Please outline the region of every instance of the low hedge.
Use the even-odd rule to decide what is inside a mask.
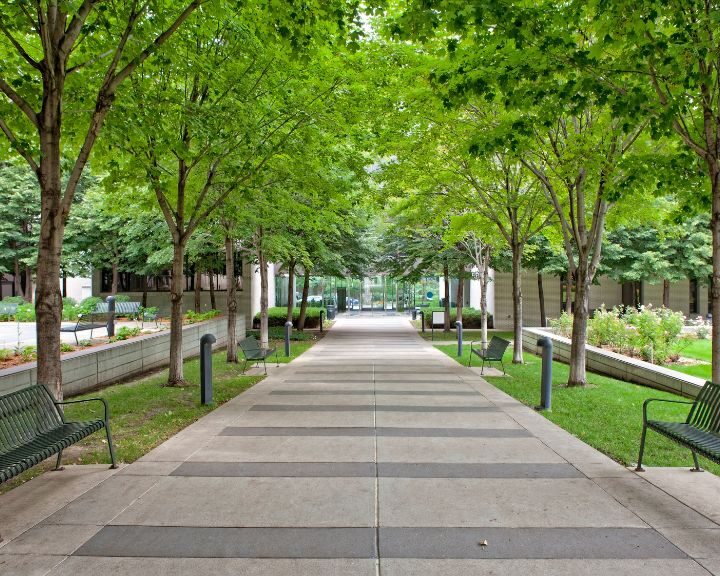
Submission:
[[[287,317],[287,307],[272,307],[268,309],[268,327],[284,327]],[[320,313],[322,310],[325,315],[325,308],[308,307],[306,313],[305,329],[319,328]],[[297,324],[300,312],[299,306],[293,308],[293,314],[292,319],[294,328],[297,328]],[[253,319],[253,328],[259,328],[260,320],[260,315],[258,312]]]
[[[462,323],[464,329],[482,329],[482,324],[481,311],[473,308],[464,307],[462,315],[463,316]],[[423,309],[425,313],[425,324],[430,329],[432,320],[432,312],[444,312],[444,308],[437,307],[435,308],[431,308]],[[455,328],[455,323],[457,319],[457,310],[453,308],[450,312],[450,316],[451,328]],[[492,314],[488,313],[488,328],[492,329],[494,326],[493,318]]]

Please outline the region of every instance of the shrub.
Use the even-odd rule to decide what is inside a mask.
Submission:
[[[570,338],[572,333],[573,316],[566,311],[563,311],[559,318],[549,319],[548,323],[550,326],[557,334],[566,338]]]
[[[98,303],[102,302],[102,299],[98,297],[89,297],[82,300],[76,309],[78,314],[88,314],[92,312],[96,307]]]
[[[30,362],[36,360],[37,356],[36,346],[26,346],[20,349],[19,354],[24,362]]]
[[[284,327],[287,317],[287,307],[272,307],[268,309],[268,327]],[[314,308],[308,307],[306,311],[306,315],[305,328],[311,329],[319,327],[320,312],[326,313],[323,308],[315,307]],[[299,307],[293,307],[293,313],[292,317],[293,327],[297,327],[300,312]],[[260,316],[258,312],[253,319],[253,328],[259,328]]]
[[[5,349],[0,349],[0,362],[9,360],[15,356],[13,355],[15,355],[13,350]]]
[[[185,322],[188,324],[192,324],[208,320],[216,317],[220,315],[220,310],[210,310],[206,312],[202,313],[197,313],[191,310],[185,314]]]
[[[14,317],[16,322],[34,322],[36,318],[34,304],[25,302],[19,305],[16,312]]]
[[[695,327],[695,334],[697,338],[701,340],[705,340],[709,337],[711,329],[712,323],[707,321],[701,316],[697,316],[695,319],[690,322],[691,326]]]
[[[482,318],[480,310],[468,307],[463,307],[463,329],[478,329],[482,328]],[[424,309],[425,315],[425,323],[426,327],[431,327],[432,317],[432,312],[444,312],[444,308],[440,307],[435,307],[433,308]],[[455,328],[455,324],[457,320],[457,309],[450,309],[450,324],[452,328]],[[493,320],[493,316],[488,311],[488,328],[492,329],[494,325]]]
[[[629,346],[632,334],[628,327],[621,317],[620,309],[614,308],[609,311],[603,306],[595,311],[594,315],[588,322],[588,333],[587,337],[588,343],[597,346],[611,346],[618,349],[625,349]]]
[[[84,340],[80,340],[78,344],[79,344],[80,347],[89,347],[93,345],[92,341],[88,339],[82,339]]]
[[[25,299],[23,297],[19,296],[8,296],[4,298],[3,297],[2,302],[6,303],[10,303],[21,304],[26,303]]]
[[[115,302],[129,302],[131,297],[125,294],[118,294],[120,295],[115,295]]]
[[[71,352],[75,350],[74,346],[70,344],[63,342],[62,342],[60,346],[61,353],[62,352]]]
[[[131,328],[126,326],[123,326],[118,329],[114,337],[109,338],[109,342],[113,342],[126,340],[132,337],[138,336],[141,332],[140,328],[136,327]]]
[[[664,363],[670,358],[672,348],[677,342],[684,325],[685,317],[681,312],[675,312],[664,307],[656,309],[650,305],[642,307],[638,310],[632,309],[625,314],[625,321],[635,328],[635,332],[630,342],[633,346],[644,359],[657,363]]]

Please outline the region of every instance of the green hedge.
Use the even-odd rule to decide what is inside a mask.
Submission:
[[[287,307],[272,307],[268,309],[268,323],[269,327],[284,327],[287,317]],[[308,307],[306,313],[305,329],[319,328],[319,320],[321,310],[325,314],[325,308]],[[293,308],[293,327],[297,327],[300,310],[299,305]],[[255,315],[253,322],[253,328],[259,328],[260,314]]]
[[[473,308],[464,307],[463,310],[463,329],[478,329],[482,328],[481,311]],[[435,308],[420,309],[425,312],[425,323],[426,327],[431,328],[432,312],[444,312],[444,308],[437,307]],[[455,328],[455,324],[457,317],[457,311],[453,308],[450,312],[451,328]],[[491,329],[494,327],[493,318],[492,314],[488,313],[488,328]]]

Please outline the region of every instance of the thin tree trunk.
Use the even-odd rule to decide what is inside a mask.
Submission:
[[[170,336],[170,358],[168,382],[168,386],[181,386],[185,384],[183,366],[182,333],[183,312],[184,272],[184,255],[185,247],[183,242],[174,242],[170,297],[171,301]]]
[[[229,363],[238,363],[237,346],[236,321],[237,308],[236,293],[236,283],[234,273],[234,244],[232,238],[226,235],[225,242],[225,257],[226,279],[227,303],[227,350],[226,361]]]
[[[717,158],[708,155],[707,164],[711,182],[712,200],[711,232],[712,236],[712,255],[713,269],[711,285],[712,341],[712,382],[720,382],[720,163]]]
[[[303,289],[297,328],[300,331],[304,331],[306,316],[310,284],[310,270],[306,268],[304,278]]]
[[[63,298],[67,297],[67,276],[65,272],[63,270],[62,277],[62,296]]]
[[[571,339],[570,366],[570,372],[567,386],[586,386],[586,346],[587,326],[589,314],[589,289],[590,279],[587,273],[587,263],[580,259],[577,271],[577,279],[575,289],[575,306]]]
[[[33,275],[31,267],[27,266],[25,269],[25,283],[26,287],[24,295],[25,300],[30,303],[33,301]]]
[[[294,260],[291,260],[288,265],[288,283],[287,306],[287,314],[286,321],[292,322],[293,320],[294,299],[295,293],[294,287],[295,279],[295,264]]]
[[[572,273],[569,268],[566,277],[566,290],[565,311],[569,314],[573,314],[572,305]]]
[[[670,282],[668,279],[663,279],[663,295],[662,297],[663,305],[666,309],[670,307]]]
[[[545,304],[544,289],[543,284],[542,273],[538,271],[537,275],[538,291],[539,298],[540,316],[540,323],[541,327],[546,327],[547,323]]]
[[[119,265],[117,261],[112,261],[112,278],[111,291],[111,295],[116,295],[118,290],[119,274]]]
[[[214,280],[214,273],[211,269],[208,272],[209,283],[210,301],[210,305],[212,310],[217,310],[216,304],[216,300]]]
[[[22,289],[22,282],[19,261],[16,257],[14,260],[14,267],[13,290],[13,296],[17,295],[21,296],[25,295]]]
[[[464,297],[464,281],[463,277],[464,271],[464,267],[459,265],[458,270],[458,282],[456,294],[456,321],[462,322],[463,303]]]
[[[261,348],[269,348],[268,322],[268,278],[267,263],[265,255],[262,249],[258,249],[258,261],[261,283],[260,306],[260,344]]]
[[[196,266],[194,277],[194,310],[197,314],[201,312],[201,289],[202,273],[198,264]]]
[[[449,267],[446,260],[443,267],[444,289],[445,298],[444,307],[444,332],[450,332],[450,290]]]
[[[521,265],[523,247],[520,242],[514,241],[512,247],[512,285],[513,307],[513,330],[514,334],[513,355],[513,363],[523,363],[522,348],[523,306],[522,308]]]
[[[489,268],[491,252],[489,248],[488,247],[483,255],[483,265],[481,271],[481,320],[481,332],[482,348],[483,350],[487,349],[488,341],[488,310],[487,291],[489,279]]]
[[[149,280],[147,275],[145,275],[143,285],[142,297],[142,301],[141,304],[143,308],[147,308],[148,286],[148,284]]]

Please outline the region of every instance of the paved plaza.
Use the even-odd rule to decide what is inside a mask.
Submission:
[[[269,378],[170,439],[134,464],[110,472],[103,467],[69,467],[64,473],[48,473],[0,497],[0,574],[68,576],[97,575],[242,575],[265,576],[339,575],[348,576],[579,575],[688,576],[720,574],[720,479],[683,470],[650,469],[645,477],[624,468],[485,382],[476,372],[463,367],[418,337],[405,317],[361,316],[341,318],[321,342],[288,366],[272,369]]]

